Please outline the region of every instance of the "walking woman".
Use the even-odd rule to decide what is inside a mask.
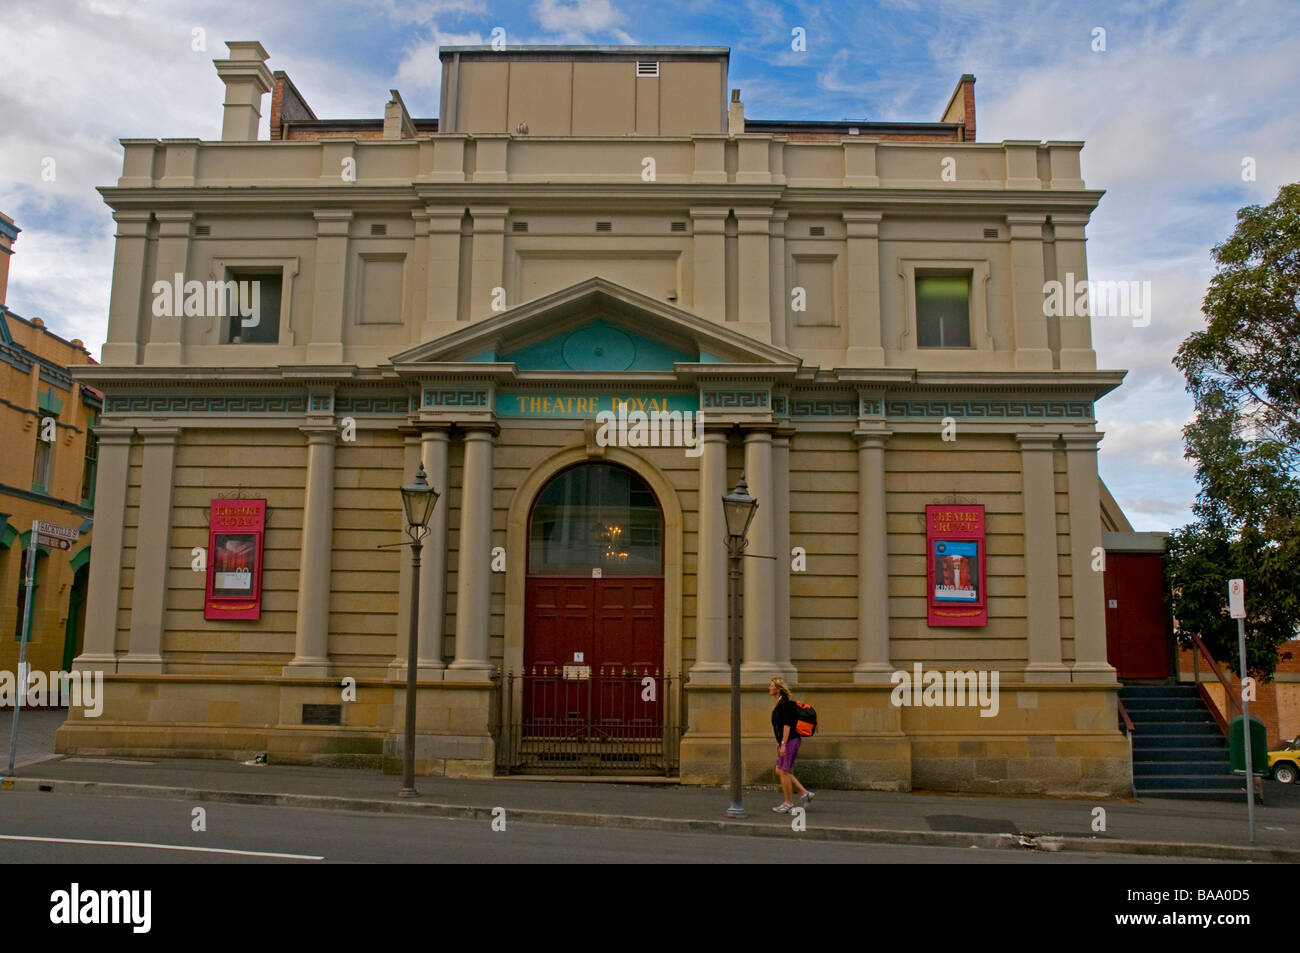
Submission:
[[[773,808],[775,813],[788,813],[794,806],[792,799],[793,788],[800,792],[800,803],[807,805],[815,795],[806,789],[793,774],[793,767],[801,741],[796,729],[799,713],[798,707],[791,698],[788,687],[781,678],[774,678],[769,685],[769,695],[779,698],[772,712],[772,723],[778,746],[778,757],[775,771],[781,783],[784,799],[783,803]]]

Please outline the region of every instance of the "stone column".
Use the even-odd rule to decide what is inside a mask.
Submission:
[[[308,459],[301,545],[295,650],[295,657],[283,670],[283,674],[305,677],[326,677],[329,673],[328,646],[334,487],[334,460],[337,429],[333,426],[302,427],[308,442]]]
[[[859,559],[858,576],[858,659],[852,676],[856,683],[887,684],[894,669],[891,659],[888,578],[888,541],[886,517],[884,448],[889,436],[887,432],[858,431],[855,435],[858,448],[858,509]]]
[[[83,652],[73,663],[76,670],[106,669],[115,661],[121,583],[122,551],[132,429],[128,428],[101,427],[96,430],[100,444],[95,492],[96,528],[92,539]]]
[[[1097,446],[1103,434],[1095,432],[1064,434],[1067,459],[1073,600],[1075,625],[1073,681],[1114,683],[1116,672],[1107,659],[1103,572],[1094,570],[1093,564],[1101,549],[1100,496],[1097,466]]]
[[[166,599],[175,452],[179,428],[164,427],[140,431],[144,441],[142,468],[141,502],[139,509],[129,645],[128,654],[119,661],[118,672],[160,673],[164,670],[161,651]]]
[[[1012,287],[1012,303],[1016,334],[1016,370],[1051,370],[1053,365],[1048,339],[1047,320],[1044,310],[1043,228],[1046,218],[1043,214],[1009,215],[1005,218],[1009,226]],[[972,294],[979,290],[972,288]]]
[[[428,482],[441,495],[429,521],[429,533],[424,542],[421,561],[420,588],[420,616],[418,632],[418,664],[421,676],[425,671],[440,672],[445,666],[443,659],[443,636],[445,621],[446,564],[449,497],[447,493],[449,432],[445,427],[423,431],[420,443],[421,457]]]
[[[697,552],[696,640],[695,661],[690,670],[691,684],[727,684],[729,677],[728,646],[728,559],[725,541],[726,529],[721,500],[730,489],[727,485],[727,434],[725,429],[706,429],[698,436],[703,446],[699,462],[699,478]]]
[[[187,272],[191,228],[195,213],[188,211],[160,211],[154,214],[159,223],[157,255],[155,269],[156,280],[166,281],[169,285],[180,281],[183,300],[185,282],[197,278]],[[178,366],[182,364],[181,325],[183,321],[205,319],[177,314],[169,317],[152,314],[152,293],[149,298],[150,308],[149,338],[144,348],[144,364]]]
[[[1032,432],[1016,434],[1022,452],[1022,492],[1028,648],[1027,681],[1069,681],[1069,668],[1062,663],[1054,469],[1053,463],[1055,434]]]
[[[153,295],[146,277],[147,254],[150,213],[118,211],[112,214],[117,225],[107,336],[102,352],[102,363],[106,365],[124,365],[137,363],[139,342],[145,338],[141,331],[143,314],[152,312]]]
[[[725,226],[727,214],[727,209],[692,208],[693,252],[694,285],[691,310],[702,317],[718,322],[725,321]]]
[[[490,653],[492,498],[494,482],[493,465],[493,444],[497,427],[476,427],[465,432],[460,521],[457,602],[455,630],[455,657],[446,674],[448,680],[471,681],[489,680],[492,668]]]
[[[845,211],[842,215],[846,225],[847,241],[848,309],[848,349],[846,355],[846,365],[850,367],[884,367],[885,360],[882,336],[879,247],[879,226],[882,216],[879,212]]]
[[[766,343],[771,341],[771,308],[769,232],[772,213],[770,209],[738,209],[736,213],[738,228],[738,307],[739,315],[738,330],[743,334]]]
[[[509,209],[502,207],[470,207],[473,225],[469,318],[471,322],[490,317],[495,313],[493,309],[494,291],[499,287],[504,289],[504,223]],[[520,303],[507,298],[505,302],[506,310]]]
[[[352,211],[329,209],[314,212],[317,229],[315,257],[311,334],[307,340],[306,364],[335,364],[343,362],[343,333],[349,234]],[[281,314],[281,331],[287,327],[288,314]]]
[[[795,430],[784,427],[774,433],[772,439],[774,541],[773,552],[777,559],[773,562],[774,579],[774,613],[776,660],[784,678],[793,683],[797,678],[797,671],[792,661],[790,616],[791,558],[790,532],[789,471],[790,440]]]
[[[775,635],[775,573],[774,548],[778,503],[773,475],[772,434],[769,429],[746,429],[744,438],[746,479],[750,494],[760,503],[748,533],[748,545],[743,563],[743,627],[744,661],[742,667],[742,679],[745,684],[765,684],[771,677],[783,674],[778,662]]]

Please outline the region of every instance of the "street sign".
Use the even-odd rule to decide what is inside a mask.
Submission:
[[[1244,619],[1246,615],[1245,610],[1245,588],[1243,579],[1232,579],[1229,583],[1229,599],[1230,617],[1236,619]]]
[[[52,523],[41,521],[35,521],[34,526],[37,544],[53,549],[69,551],[76,542],[79,536],[79,530],[76,528],[60,526]]]

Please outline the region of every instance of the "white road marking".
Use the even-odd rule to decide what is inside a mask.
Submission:
[[[212,853],[300,860],[324,860],[323,855],[302,855],[287,853],[266,852],[231,849],[185,846],[138,842],[126,842],[80,839],[9,835],[0,834],[0,840],[38,842],[101,846],[147,848],[165,850]]]

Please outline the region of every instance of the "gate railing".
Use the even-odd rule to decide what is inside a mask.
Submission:
[[[681,724],[681,678],[644,666],[573,666],[538,666],[523,675],[508,671],[501,680],[496,729],[497,768],[501,771],[595,774],[675,775],[678,771]]]

